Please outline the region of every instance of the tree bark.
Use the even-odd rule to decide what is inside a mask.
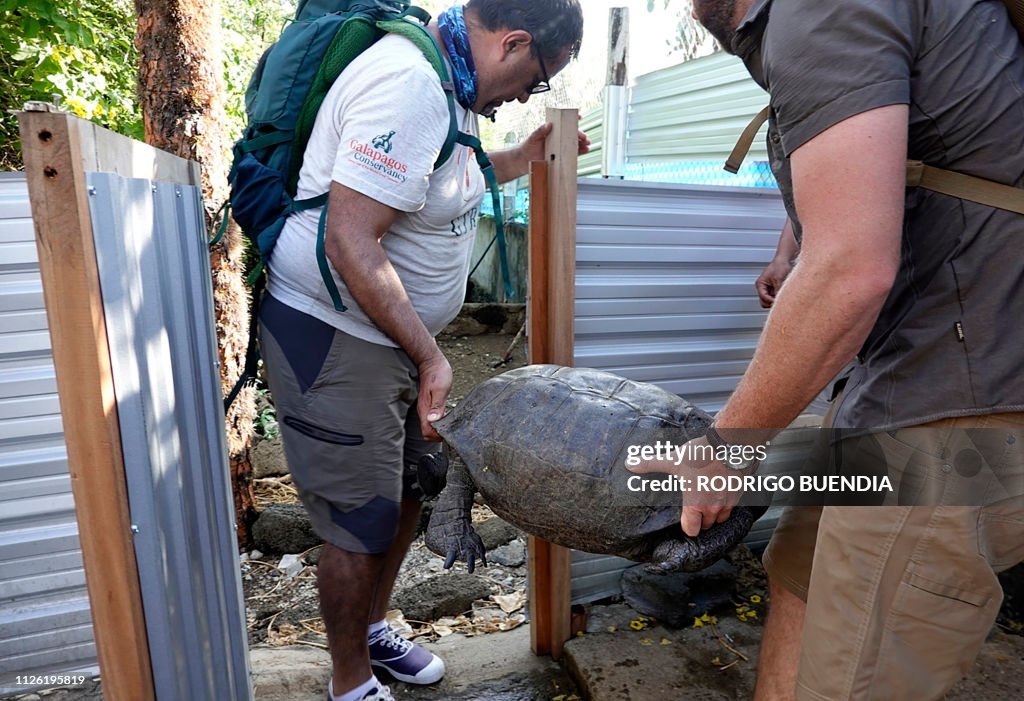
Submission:
[[[229,197],[227,176],[230,145],[225,129],[224,93],[219,39],[220,11],[219,0],[134,0],[138,18],[136,45],[140,55],[139,98],[143,113],[146,143],[179,156],[199,162],[202,167],[202,188],[209,230],[215,210]],[[248,339],[249,297],[244,281],[243,249],[240,231],[233,221],[222,241],[210,251],[222,389],[226,396],[243,370]],[[247,388],[238,395],[225,419],[240,546],[249,544],[249,528],[255,515],[249,447],[255,410],[253,389]]]

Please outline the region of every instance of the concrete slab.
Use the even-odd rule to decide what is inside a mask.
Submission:
[[[716,626],[671,630],[652,622],[637,622],[643,629],[635,631],[629,624],[638,620],[638,614],[624,604],[592,609],[587,634],[567,643],[565,664],[579,685],[581,697],[590,701],[643,701],[685,698],[689,701],[721,701],[752,698],[762,626],[758,623],[742,622],[731,616],[722,616]],[[985,644],[968,676],[954,687],[946,697],[947,701],[1024,698],[1024,638],[995,630]]]
[[[409,701],[444,700],[461,701],[546,701],[562,696],[565,701],[571,701],[575,687],[565,670],[549,658],[534,656],[530,649],[528,624],[510,631],[471,637],[454,634],[426,646],[446,661],[446,676],[440,683],[427,687],[418,687],[385,679],[396,699]],[[326,651],[304,646],[291,646],[282,648],[254,648],[250,654],[256,701],[323,701],[330,672],[330,660]]]
[[[581,696],[592,701],[632,701],[685,698],[694,701],[721,701],[752,698],[758,647],[761,629],[759,625],[741,622],[732,617],[721,619],[717,625],[673,630],[647,620],[624,604],[593,609],[587,627],[589,632],[567,643],[565,649],[565,664],[580,686]]]

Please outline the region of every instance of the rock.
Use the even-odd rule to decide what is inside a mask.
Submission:
[[[280,436],[273,439],[260,441],[252,451],[252,465],[253,477],[257,479],[276,476],[282,476],[289,473]]]
[[[525,321],[525,305],[519,304],[473,303],[466,303],[458,315],[444,331],[454,336],[472,336],[488,333],[495,333],[516,334]]]
[[[518,567],[523,565],[526,560],[526,549],[525,545],[522,541],[517,539],[507,544],[494,549],[493,551],[487,553],[488,562],[510,567]]]
[[[501,330],[502,334],[515,335],[525,323],[526,315],[525,306],[520,309],[509,311],[508,318]]]
[[[479,576],[461,573],[436,575],[428,578],[415,585],[410,585],[394,592],[390,607],[401,609],[406,620],[426,622],[433,621],[446,616],[456,616],[471,610],[473,602],[478,599],[485,599],[492,594],[492,584]]]
[[[487,332],[487,327],[470,317],[459,316],[446,327],[446,332],[454,336],[468,336],[479,335]]]
[[[306,565],[313,566],[318,565],[322,550],[322,546],[319,546],[307,551],[303,560]]]
[[[690,573],[651,574],[643,565],[624,570],[621,580],[623,597],[632,608],[669,626],[679,628],[691,625],[695,617],[707,612],[712,612],[730,604],[736,585],[736,567],[723,559],[700,572]]]
[[[265,553],[301,553],[322,543],[321,539],[316,534],[303,507],[299,504],[278,503],[269,505],[261,512],[252,527],[253,540],[256,546]]]
[[[277,566],[285,575],[288,580],[301,572],[305,566],[303,560],[299,555],[290,553],[284,555]]]
[[[523,535],[519,529],[498,517],[492,517],[478,524],[474,524],[475,529],[479,535],[484,545],[486,551],[490,551],[501,546],[509,543],[513,540]]]

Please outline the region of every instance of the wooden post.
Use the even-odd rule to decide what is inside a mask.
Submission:
[[[548,204],[549,270],[548,283],[549,305],[549,330],[551,346],[550,362],[570,366],[574,364],[575,270],[578,142],[578,112],[574,109],[556,109],[548,108],[546,121],[554,123],[554,127],[546,142],[546,158],[548,165]]]
[[[573,366],[574,309],[578,124],[577,111],[548,109],[547,120],[555,125],[547,140],[545,163],[531,163],[529,323],[530,363],[550,363]],[[550,654],[556,659],[560,659],[564,643],[571,635],[570,586],[570,553],[568,549],[531,536],[528,540],[530,569],[531,647],[536,654]]]
[[[76,119],[63,113],[23,112],[18,114],[34,224],[73,492],[104,696],[109,701],[147,701],[155,698],[136,559],[132,539],[125,473],[105,320],[102,303],[83,164],[83,134]]]
[[[530,163],[530,202],[528,242],[528,288],[527,311],[529,363],[534,364],[551,362],[549,330],[549,278],[548,265],[549,261],[548,212],[548,165],[546,161],[535,161]]]

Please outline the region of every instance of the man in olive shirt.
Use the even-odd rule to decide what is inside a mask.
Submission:
[[[765,437],[788,425],[850,360],[858,361],[829,419],[846,436],[871,435],[889,458],[910,454],[939,488],[973,468],[1019,486],[1024,458],[1024,216],[906,185],[907,158],[1016,187],[1024,187],[1024,50],[1000,0],[910,0],[896,4],[865,0],[694,0],[694,14],[728,50],[743,59],[753,78],[770,93],[769,150],[800,254],[788,277],[773,270],[764,301],[773,306],[751,366],[715,422],[712,441],[750,444],[750,429]],[[1024,559],[1024,499],[1012,489],[1008,497],[987,491],[985,504],[939,502],[924,506],[802,508],[787,510],[764,557],[771,580],[771,609],[761,649],[757,699],[938,699],[968,670],[994,621],[1003,596],[995,573]],[[712,504],[684,504],[682,526],[691,536],[728,516],[734,496]],[[725,467],[649,463],[638,470],[684,473]]]

